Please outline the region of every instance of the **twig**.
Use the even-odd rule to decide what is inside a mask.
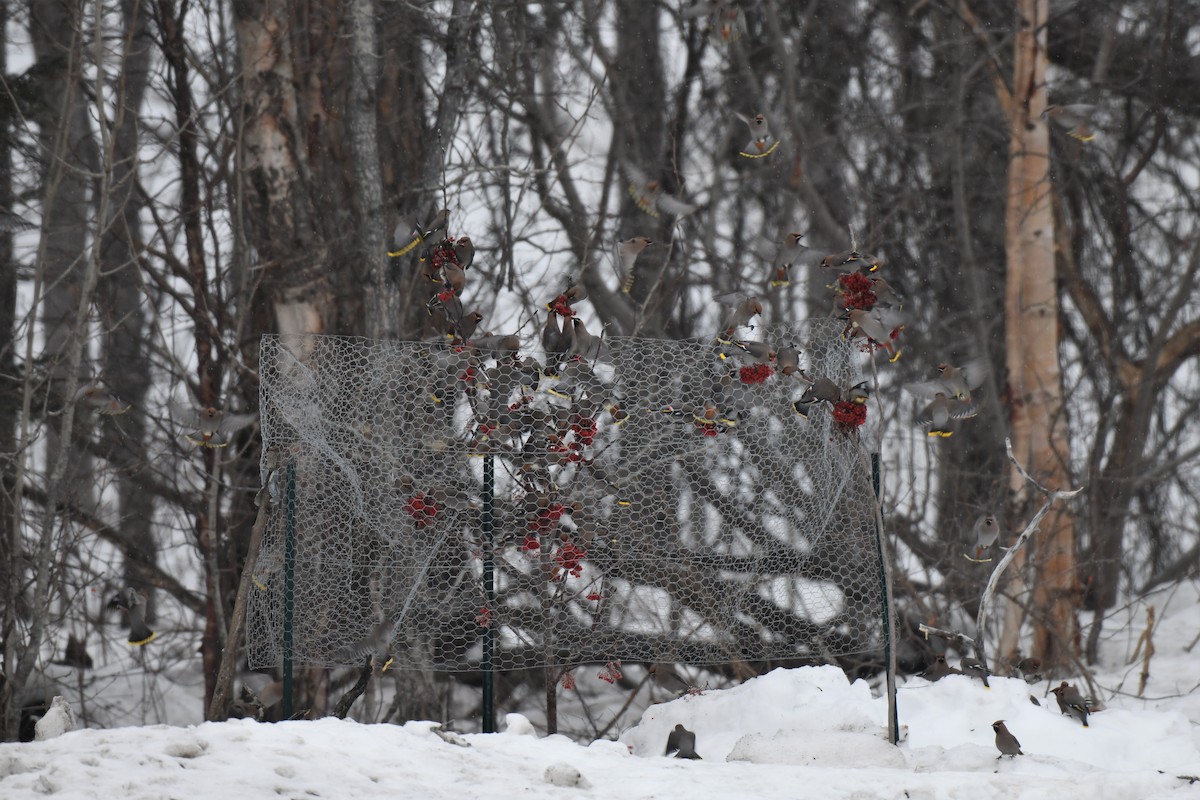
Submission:
[[[1148,609],[1147,616],[1147,625],[1138,640],[1131,662],[1136,661],[1139,653],[1143,652],[1144,645],[1144,654],[1142,668],[1139,678],[1137,694],[1139,698],[1143,696],[1150,674],[1149,670],[1150,662],[1155,650],[1153,642],[1153,632],[1155,621],[1155,606],[1151,605]]]
[[[331,714],[339,719],[345,719],[353,703],[365,690],[373,673],[373,657],[368,655],[360,670],[358,679],[354,685],[341,696]]]
[[[1071,490],[1049,490],[1033,479],[1015,457],[1010,438],[1006,437],[1005,443],[1007,456],[1023,478],[1048,497],[1047,500],[1026,526],[1015,543],[1011,546],[992,572],[980,600],[976,626],[977,638],[975,642],[976,658],[986,664],[984,625],[989,602],[997,587],[1001,576],[1015,557],[1018,552],[1037,530],[1039,523],[1057,500],[1072,498],[1081,492],[1084,487]]]
[[[964,647],[976,648],[976,640],[961,633],[938,628],[921,623],[918,627],[919,632],[923,634],[927,640],[930,635],[953,641]]]

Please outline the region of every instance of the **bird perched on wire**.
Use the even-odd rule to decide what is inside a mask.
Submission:
[[[788,345],[777,347],[776,354],[776,367],[779,373],[785,376],[791,376],[800,373],[799,360],[800,352],[798,348]]]
[[[989,562],[993,559],[983,557],[986,552],[998,539],[1000,532],[999,524],[993,515],[985,513],[978,518],[972,528],[972,537],[974,541],[974,557],[963,554],[968,560],[977,563],[984,563]]]
[[[1088,142],[1096,139],[1096,134],[1092,126],[1093,117],[1098,109],[1097,105],[1085,104],[1079,104],[1055,105],[1051,104],[1046,107],[1041,114],[1041,118],[1046,119],[1063,129],[1071,137],[1084,142]]]
[[[700,755],[696,751],[696,737],[695,733],[687,729],[681,724],[676,724],[674,728],[669,734],[664,754],[677,758],[697,760],[702,760]]]
[[[965,402],[947,397],[944,393],[938,392],[934,397],[916,416],[914,420],[917,425],[928,426],[927,436],[947,438],[953,435],[953,431],[950,426],[950,421],[974,417],[977,412],[974,406]]]
[[[761,113],[751,117],[735,112],[736,116],[746,124],[750,133],[750,139],[739,152],[741,156],[749,158],[760,158],[770,155],[779,145],[779,141],[771,132],[767,118]]]
[[[546,364],[545,369],[548,375],[556,375],[558,371],[558,365],[569,357],[574,347],[574,326],[564,319],[560,328],[559,316],[551,310],[548,314],[541,336],[541,343],[546,356]]]
[[[1061,713],[1066,714],[1080,721],[1083,727],[1088,727],[1089,703],[1074,687],[1064,680],[1060,685],[1051,690],[1055,696]]]
[[[101,416],[114,416],[123,414],[129,411],[132,405],[122,400],[114,393],[106,387],[101,379],[96,378],[80,386],[75,395],[75,399],[79,404],[91,409]]]
[[[1020,743],[1016,738],[1007,728],[1003,720],[998,720],[991,724],[995,734],[995,743],[1002,756],[1006,755],[1012,757],[1023,754],[1020,748]]]
[[[628,295],[631,291],[635,281],[634,265],[638,257],[645,248],[653,244],[652,240],[644,236],[635,236],[629,239],[618,242],[616,249],[616,262],[621,280],[621,291]]]
[[[810,376],[802,371],[799,371],[800,378],[809,384],[799,399],[793,403],[793,408],[797,414],[806,419],[812,407],[822,402],[833,404],[841,401],[842,397],[841,387],[833,381],[823,376]]]
[[[649,216],[657,218],[663,213],[677,217],[686,215],[695,211],[699,206],[686,203],[665,192],[659,181],[652,179],[635,165],[625,163],[623,168],[629,179],[629,191],[637,206]]]
[[[200,408],[192,408],[172,400],[169,404],[173,418],[187,431],[184,435],[189,442],[208,448],[223,448],[229,444],[229,435],[253,423],[257,418],[258,414],[233,414],[212,406]]]
[[[991,673],[983,662],[971,657],[963,657],[960,662],[960,668],[964,674],[982,681],[985,688],[990,688],[988,678]]]
[[[751,360],[760,363],[768,363],[774,361],[777,355],[776,351],[770,344],[763,342],[747,340],[738,340],[730,343],[735,347],[750,357]]]
[[[126,611],[130,624],[128,639],[129,644],[135,646],[143,646],[154,640],[157,634],[147,626],[145,619],[145,612],[146,596],[132,587],[128,587],[115,595],[108,603],[109,608],[120,609]]]

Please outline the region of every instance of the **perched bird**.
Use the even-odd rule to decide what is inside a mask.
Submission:
[[[471,338],[465,343],[476,351],[482,356],[492,356],[500,358],[506,355],[515,356],[520,347],[520,338],[514,334],[508,335],[493,335]]]
[[[1083,727],[1088,727],[1089,703],[1075,688],[1064,680],[1059,686],[1051,690],[1055,695],[1060,709],[1060,713],[1069,715],[1081,722]]]
[[[961,419],[973,417],[977,412],[974,406],[959,400],[949,398],[944,394],[939,392],[934,397],[917,415],[914,420],[916,424],[930,427],[926,435],[946,438],[954,434],[949,425],[952,419]]]
[[[637,206],[651,217],[658,218],[662,212],[677,217],[689,214],[696,210],[697,206],[686,203],[671,195],[666,193],[658,180],[652,180],[636,166],[626,163],[624,168],[629,180],[629,191]]]
[[[617,262],[622,281],[621,291],[627,295],[631,292],[634,282],[635,276],[633,268],[638,257],[645,248],[653,243],[651,239],[644,236],[636,236],[626,240],[619,242],[616,249]]]
[[[367,635],[340,649],[336,655],[340,660],[345,661],[347,665],[355,663],[367,656],[371,658],[373,666],[378,666],[381,672],[385,672],[394,660],[391,653],[392,645],[393,621],[386,617],[373,625]]]
[[[848,388],[845,393],[845,400],[861,405],[866,403],[870,396],[871,392],[869,385],[865,380]]]
[[[991,725],[995,733],[995,743],[1002,756],[1006,755],[1013,757],[1023,754],[1020,748],[1020,743],[1016,738],[1007,728],[1003,720],[997,720]]]
[[[780,374],[787,376],[791,376],[800,372],[799,361],[799,349],[791,346],[781,346],[776,351],[776,367]]]
[[[878,277],[871,277],[872,291],[875,296],[877,305],[887,308],[893,308],[898,310],[903,307],[901,299],[898,294],[885,279]]]
[[[983,662],[971,657],[963,657],[960,662],[960,668],[965,675],[981,680],[983,684],[986,688],[990,688],[988,678],[991,673]]]
[[[573,305],[587,298],[588,292],[585,285],[572,278],[567,278],[567,288],[546,304],[546,308],[560,316],[569,317],[574,315]]]
[[[13,233],[36,229],[39,226],[30,222],[19,215],[7,210],[0,209],[0,232],[7,233]]]
[[[444,240],[448,229],[449,213],[448,209],[443,208],[434,213],[429,221],[424,225],[424,229],[421,235],[421,240],[436,244]]]
[[[451,260],[448,259],[442,263],[442,274],[444,283],[446,287],[453,291],[455,295],[461,295],[465,287],[466,281],[465,270]]]
[[[184,436],[189,442],[208,448],[222,448],[229,444],[229,435],[249,425],[257,419],[257,414],[233,414],[211,406],[197,409],[188,407],[172,400],[170,406],[172,414],[182,427],[189,430]]]
[[[702,760],[695,749],[696,737],[694,732],[688,730],[681,724],[676,724],[674,728],[669,734],[665,751],[665,755],[685,759]]]
[[[895,362],[901,356],[901,350],[896,347],[892,337],[893,331],[899,329],[885,321],[879,309],[868,311],[860,309],[851,309],[846,312],[848,323],[843,334],[844,338],[852,338],[857,335],[864,335],[872,342],[881,347],[888,353],[890,362]]]
[[[753,316],[762,314],[763,307],[758,297],[735,291],[714,296],[714,301],[730,309],[723,322],[721,332],[717,338],[722,341],[728,341],[739,328],[745,326]]]
[[[974,541],[974,556],[965,556],[968,560],[978,563],[989,562],[993,559],[983,557],[985,553],[997,540],[1001,531],[996,518],[990,514],[983,514],[977,519],[972,528],[972,537]]]
[[[840,401],[842,397],[841,389],[834,381],[822,376],[810,377],[801,370],[800,377],[810,384],[799,399],[793,403],[793,407],[797,414],[807,419],[809,411],[812,407],[821,402],[836,403]]]
[[[449,335],[453,338],[457,338],[464,341],[470,339],[476,331],[479,324],[484,317],[483,313],[479,310],[475,310],[464,315],[456,327],[452,325],[452,330]]]
[[[1097,105],[1085,104],[1047,105],[1040,116],[1064,129],[1067,135],[1084,142],[1091,141],[1096,138],[1096,134],[1092,127],[1092,119],[1098,109]]]
[[[772,135],[766,117],[760,113],[751,118],[737,112],[737,117],[748,125],[750,138],[746,145],[739,151],[739,155],[750,158],[762,158],[772,153],[779,146],[779,140]]]
[[[146,625],[145,618],[145,608],[146,596],[131,587],[127,587],[114,596],[108,603],[109,608],[121,609],[127,612],[130,626],[128,640],[128,644],[136,646],[143,646],[154,640],[157,634]]]
[[[458,265],[463,270],[469,269],[473,262],[475,254],[475,248],[470,238],[466,236],[461,236],[455,243],[453,248]]]
[[[797,232],[788,232],[776,246],[773,258],[773,273],[768,285],[772,288],[789,285],[790,281],[790,270],[801,258],[808,248],[799,242],[803,235]]]
[[[872,255],[859,253],[855,248],[839,253],[828,255],[821,260],[819,267],[826,269],[834,269],[845,272],[857,272],[864,269],[869,273],[877,271],[881,265],[881,260]]]
[[[770,345],[764,342],[742,340],[730,342],[737,348],[749,356],[754,361],[760,363],[768,363],[775,360],[777,354],[774,348]]]
[[[79,387],[75,394],[75,401],[93,410],[98,414],[104,416],[114,416],[123,414],[129,411],[132,406],[122,400],[104,386],[103,382],[97,378]]]
[[[572,348],[573,354],[578,355],[589,361],[594,361],[608,357],[608,348],[600,336],[595,336],[588,331],[582,320],[577,317],[572,319],[572,324],[574,328],[574,342]]]
[[[570,355],[574,347],[574,326],[564,320],[560,329],[559,316],[551,311],[542,330],[541,341],[546,357],[546,371],[550,374],[556,374],[558,364]]]
[[[938,654],[935,659],[934,663],[921,675],[931,682],[935,682],[949,675],[962,674],[961,671],[950,666],[947,662],[944,654]]]
[[[1041,669],[1042,665],[1040,659],[1028,657],[1030,658],[1020,658],[1013,668],[1016,675],[1028,682],[1036,682],[1041,680]]]
[[[971,391],[982,385],[987,375],[988,363],[984,358],[974,358],[957,367],[945,362],[936,365],[937,377],[927,381],[906,384],[905,389],[916,396],[929,399],[940,393],[951,399],[958,400],[968,404],[972,403]]]

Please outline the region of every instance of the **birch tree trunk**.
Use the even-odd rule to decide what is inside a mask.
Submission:
[[[1018,0],[1016,21],[1013,93],[1009,108],[1010,146],[1006,216],[1007,285],[1006,290],[1007,393],[1011,414],[1012,439],[1017,460],[1028,465],[1031,475],[1051,489],[1068,486],[1066,455],[1068,448],[1058,354],[1058,318],[1048,128],[1041,115],[1046,105],[1046,30],[1049,0]],[[1077,588],[1075,565],[1074,522],[1068,512],[1057,506],[1046,517],[1031,554],[1034,570],[1034,638],[1032,653],[1048,670],[1069,663],[1078,651]],[[1009,614],[997,652],[1004,656],[1016,654],[1021,615]],[[1028,514],[1027,485],[1017,471],[1009,469],[1009,485],[1018,514]],[[1013,519],[1012,528],[1021,528],[1021,519]]]

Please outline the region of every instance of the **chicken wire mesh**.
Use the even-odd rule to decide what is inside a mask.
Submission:
[[[479,670],[485,632],[491,631],[497,670],[616,661],[669,661],[708,664],[749,660],[807,658],[821,661],[882,648],[882,606],[874,504],[867,457],[855,431],[826,403],[801,416],[792,407],[808,385],[798,376],[775,372],[729,343],[611,338],[593,360],[562,361],[555,377],[540,375],[531,358],[435,343],[312,336],[267,336],[261,347],[261,407],[265,474],[271,505],[249,610],[247,642],[251,667],[279,666],[283,658],[285,534],[293,529],[292,643],[294,663],[326,667],[359,665],[367,652],[391,659],[391,669]],[[802,347],[801,366],[846,388],[859,381],[854,347],[842,341],[835,321],[814,321],[796,328],[759,329],[763,341]],[[484,456],[492,456],[492,536],[484,532]],[[485,560],[494,563],[495,600],[485,592]]]

